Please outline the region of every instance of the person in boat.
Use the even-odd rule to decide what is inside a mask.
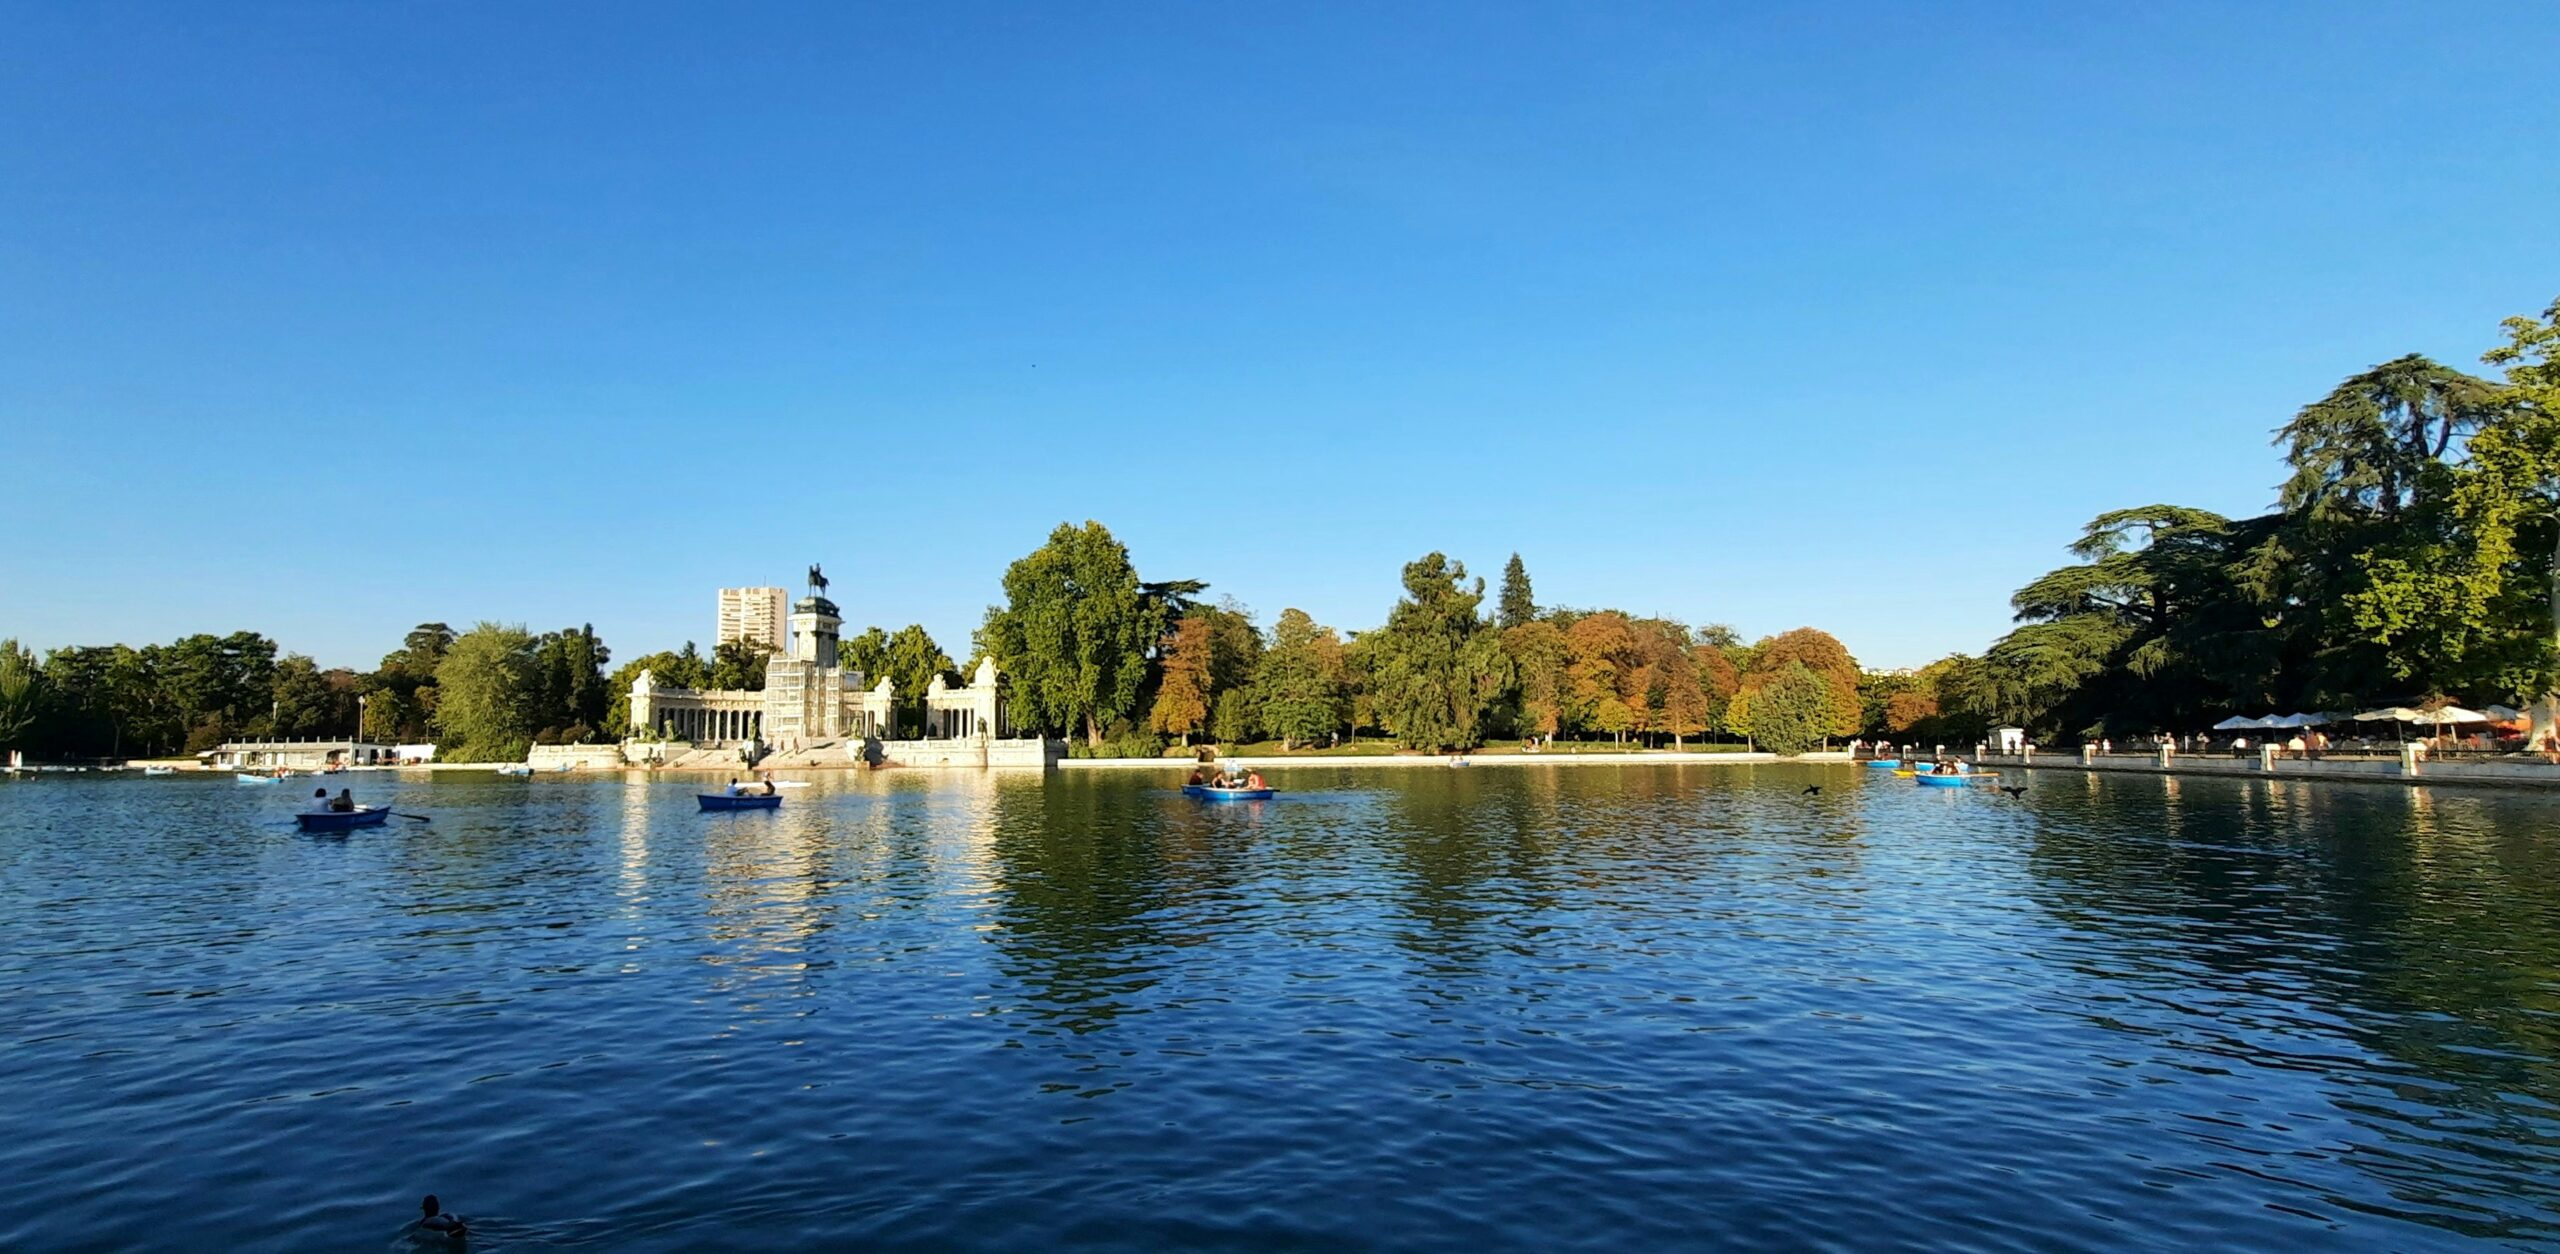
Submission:
[[[448,1241],[460,1241],[468,1237],[467,1224],[460,1216],[444,1212],[436,1195],[427,1195],[421,1203],[422,1215],[416,1230],[423,1236],[441,1237]]]
[[[1244,786],[1249,789],[1259,790],[1267,787],[1262,776],[1257,771],[1249,773]]]
[[[351,794],[351,789],[342,789],[338,795],[328,803],[330,811],[338,813],[354,813],[358,808]]]
[[[317,788],[314,793],[312,800],[308,808],[311,813],[327,813],[333,811],[334,807],[326,788]]]
[[[741,783],[736,777],[732,777],[724,790],[725,795],[734,797],[745,795]]]
[[[1207,783],[1209,778],[1206,768],[1202,766],[1195,766],[1190,773],[1185,786],[1203,786]]]

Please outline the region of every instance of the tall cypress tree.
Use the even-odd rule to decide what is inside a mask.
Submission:
[[[1530,580],[1521,557],[1515,551],[1509,558],[1503,574],[1498,609],[1500,625],[1506,629],[1520,626],[1534,620],[1536,611]]]

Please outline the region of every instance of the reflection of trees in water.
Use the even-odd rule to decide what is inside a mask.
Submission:
[[[2183,781],[2172,798],[2156,778],[2112,777],[2084,800],[2066,791],[2042,798],[2029,863],[2029,896],[2056,919],[2097,939],[2107,954],[2069,959],[2081,974],[2140,987],[2147,1003],[2194,1009],[2178,1026],[2197,1044],[2252,1063],[2277,1062],[2328,1069],[2321,1042],[2338,1034],[2408,1069],[2416,1083],[2399,1096],[2484,1120],[2494,1140],[2560,1161],[2560,1142],[2548,1130],[2548,1111],[2560,1101],[2560,860],[2548,837],[2553,807],[2535,798],[2295,781]],[[2504,1095],[2520,1092],[2541,1105],[2528,1115]],[[2407,1109],[2379,1120],[2397,1138]]]
[[[1245,805],[1205,806],[1168,789],[1129,786],[1133,781],[1059,772],[1039,788],[1005,792],[997,798],[988,881],[1000,899],[992,939],[1001,972],[1024,985],[1026,1002],[1014,1010],[1034,1016],[1041,1028],[1083,1033],[1103,1029],[1116,1017],[1146,1010],[1147,993],[1163,980],[1171,949],[1206,942],[1220,933],[1207,903],[1235,886],[1262,813]]]
[[[1777,888],[1803,908],[1856,913],[1855,877],[1862,820],[1854,783],[1815,797],[1800,794],[1806,782],[1842,783],[1836,774],[1780,772],[1765,780],[1731,767],[1614,765],[1427,772],[1389,792],[1387,838],[1399,876],[1389,908],[1414,922],[1396,940],[1443,974],[1475,974],[1503,955],[1537,953],[1557,911],[1581,912],[1572,929],[1578,935],[1618,933],[1639,947],[1658,929],[1666,946],[1686,945],[1703,898],[1769,896]],[[1836,893],[1821,881],[1836,876]]]

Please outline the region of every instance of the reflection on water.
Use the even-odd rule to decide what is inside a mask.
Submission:
[[[695,779],[363,777],[362,787],[436,820],[338,841],[292,833],[287,798],[198,779],[0,783],[0,989],[12,1013],[0,1110],[0,1248],[168,1246],[214,1230],[246,1244],[340,1247],[386,1240],[430,1188],[479,1220],[478,1248],[1067,1247],[1686,1248],[1732,1246],[2431,1248],[2560,1238],[2560,806],[2491,793],[2035,770],[2025,796],[1925,788],[1847,768],[1620,767],[1284,772],[1275,802],[1211,806],[1129,776],[890,773],[821,779],[773,813],[699,814]]]

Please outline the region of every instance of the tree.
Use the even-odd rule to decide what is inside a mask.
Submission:
[[[765,687],[767,664],[771,654],[761,641],[735,640],[718,644],[713,653],[707,686],[715,689],[760,691]]]
[[[532,700],[536,691],[536,640],[522,627],[483,622],[456,638],[436,669],[436,684],[441,696],[434,720],[444,741],[439,756],[460,762],[523,760],[534,733]]]
[[[1835,707],[1837,699],[1830,682],[1799,661],[1791,660],[1750,693],[1748,714],[1751,737],[1770,751],[1784,755],[1801,753],[1822,742],[1837,724]]]
[[[1264,652],[1264,642],[1248,608],[1228,597],[1215,606],[1193,604],[1183,612],[1182,621],[1203,623],[1208,639],[1206,702],[1211,713],[1207,724],[1212,738],[1222,744],[1239,744],[1253,739],[1259,720],[1253,697],[1246,691],[1253,682]]]
[[[1651,656],[1643,674],[1652,731],[1672,735],[1675,750],[1684,750],[1686,737],[1703,733],[1713,724],[1714,704],[1697,670],[1685,633],[1672,634],[1677,625],[1665,623],[1647,637]]]
[[[1378,714],[1403,746],[1414,748],[1467,748],[1480,744],[1484,715],[1512,685],[1512,669],[1497,636],[1477,614],[1485,591],[1481,579],[1468,584],[1464,567],[1435,552],[1404,567],[1403,582],[1407,595],[1392,610],[1385,626],[1369,637]]]
[[[1285,609],[1275,624],[1269,649],[1264,653],[1251,689],[1260,699],[1260,721],[1265,729],[1281,738],[1284,750],[1317,742],[1340,728],[1347,717],[1347,674],[1343,644],[1332,629],[1319,626],[1304,610]],[[1167,668],[1169,683],[1172,659],[1168,655]]]
[[[1564,634],[1569,656],[1566,671],[1566,718],[1569,726],[1612,733],[1620,740],[1638,724],[1627,702],[1632,679],[1644,662],[1644,651],[1630,619],[1616,611],[1597,611],[1577,618]]]
[[[1011,715],[1015,724],[1059,733],[1082,727],[1089,746],[1100,746],[1106,724],[1131,716],[1147,677],[1149,654],[1169,622],[1168,592],[1150,595],[1142,588],[1127,551],[1100,523],[1089,521],[1081,527],[1061,523],[1042,547],[1010,565],[1002,581],[1008,604],[990,608],[977,642],[980,654],[993,657],[1011,677]]]
[[[901,713],[900,723],[921,733],[926,694],[937,675],[948,684],[957,679],[952,660],[920,624],[908,624],[890,636],[883,659],[884,673],[891,680]]]
[[[1799,665],[1824,682],[1827,694],[1825,708],[1828,713],[1823,736],[1848,736],[1858,733],[1861,709],[1858,691],[1860,671],[1854,659],[1835,637],[1807,626],[1769,637],[1754,646],[1753,664],[1740,683],[1744,689],[1759,689],[1785,672],[1790,665]]]
[[[1566,634],[1550,622],[1532,620],[1504,629],[1501,640],[1515,673],[1519,728],[1531,735],[1550,739],[1563,727],[1567,708],[1573,704],[1570,668],[1573,654]]]
[[[44,681],[34,656],[14,639],[0,639],[0,751],[29,749],[29,736],[35,729],[44,705]]]
[[[888,655],[888,634],[879,626],[870,626],[858,635],[839,640],[839,663],[844,669],[861,672],[866,687],[876,684],[879,679],[889,674]]]
[[[1528,574],[1519,554],[1514,551],[1505,565],[1498,603],[1499,625],[1507,631],[1531,623],[1538,615]]]
[[[2412,353],[2343,380],[2328,396],[2305,407],[2276,434],[2295,472],[2282,491],[2286,510],[2315,515],[2375,515],[2390,519],[2412,506],[2425,484],[2439,473],[2455,441],[2479,427],[2502,402],[2495,385]]]
[[[276,665],[270,686],[272,718],[271,735],[282,738],[306,738],[347,732],[349,720],[337,720],[333,691],[314,661],[308,656],[292,653]]]
[[[1212,632],[1210,624],[1199,617],[1185,617],[1175,628],[1164,647],[1160,681],[1149,715],[1149,729],[1180,737],[1185,745],[1205,724],[1209,715]]]

